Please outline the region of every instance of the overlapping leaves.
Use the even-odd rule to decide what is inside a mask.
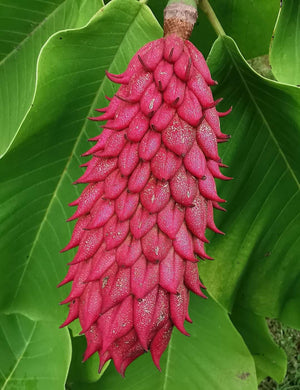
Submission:
[[[230,145],[224,145],[222,155],[224,162],[230,165],[229,174],[235,178],[229,186],[219,183],[222,196],[228,200],[228,214],[218,216],[220,226],[228,235],[224,238],[215,237],[209,253],[219,259],[211,264],[204,264],[200,270],[213,295],[230,310],[236,301],[258,314],[279,318],[291,326],[300,327],[298,303],[300,296],[300,286],[299,281],[300,265],[298,261],[299,248],[299,178],[300,156],[298,152],[300,145],[299,129],[300,117],[299,107],[300,101],[300,91],[295,87],[289,87],[260,77],[254,73],[240,55],[233,41],[229,38],[219,38],[214,46],[208,61],[215,78],[221,82],[216,92],[216,97],[223,96],[224,102],[232,100],[234,107],[231,117],[223,121],[225,130],[232,133]]]
[[[102,0],[91,0],[87,1],[77,0],[55,0],[51,1],[43,0],[0,0],[0,86],[0,104],[1,108],[0,123],[1,131],[0,156],[3,155],[17,133],[24,118],[31,105],[35,88],[37,59],[43,45],[50,36],[57,31],[69,28],[74,28],[85,25],[89,20],[103,5]]]
[[[162,32],[146,5],[131,0],[113,0],[86,27],[54,35],[46,45],[39,59],[37,90],[33,104],[9,151],[0,163],[1,191],[1,244],[0,280],[2,288],[0,310],[6,313],[22,313],[37,321],[53,320],[54,333],[65,312],[57,303],[66,295],[68,287],[58,291],[54,286],[63,278],[70,255],[61,255],[57,252],[68,242],[72,227],[64,222],[71,212],[65,207],[81,191],[70,184],[82,174],[79,165],[84,161],[78,156],[88,148],[86,140],[99,132],[97,126],[85,119],[95,108],[106,105],[104,95],[112,95],[114,91],[111,83],[104,78],[104,71],[119,72],[123,71],[134,52],[146,42],[160,37]],[[228,213],[218,216],[219,225],[226,233],[226,237],[214,237],[207,251],[215,256],[215,262],[200,263],[199,271],[211,294],[228,309],[241,307],[262,316],[277,316],[290,325],[300,327],[300,315],[297,305],[300,293],[298,256],[299,206],[299,117],[300,98],[298,89],[262,79],[247,66],[231,38],[221,37],[214,45],[209,61],[214,76],[219,82],[214,97],[224,96],[223,108],[234,106],[233,113],[223,121],[224,131],[232,134],[232,140],[226,145],[222,145],[220,153],[235,179],[219,188],[220,195],[228,200]],[[207,390],[219,388],[218,378],[228,377],[228,389],[256,389],[253,361],[242,340],[228,319],[226,312],[211,299],[207,302],[193,297],[191,314],[196,323],[189,328],[192,335],[187,344],[186,337],[176,333],[172,339],[170,348],[164,356],[163,371],[160,375],[142,358],[129,369],[125,389],[140,380],[142,390],[163,384],[163,389],[175,388],[183,371],[190,379],[190,390],[197,389],[201,384]],[[119,386],[120,379],[109,369],[101,379],[103,386],[112,389]],[[268,366],[265,373],[280,379],[283,363],[279,355],[273,372]],[[213,376],[212,366],[219,366],[218,376]],[[231,375],[227,374],[229,365],[236,367]],[[225,349],[221,344],[221,339],[230,341]],[[251,338],[245,338],[251,351]],[[4,128],[5,136],[11,137],[8,129]]]

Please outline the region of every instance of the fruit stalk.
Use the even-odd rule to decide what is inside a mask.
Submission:
[[[199,7],[206,15],[212,26],[217,34],[217,35],[222,36],[226,35],[226,34],[214,11],[210,4],[208,0],[199,0]]]
[[[198,16],[197,10],[196,1],[184,1],[186,2],[170,0],[164,11],[164,36],[167,36],[173,34],[183,39],[188,39],[190,36]]]

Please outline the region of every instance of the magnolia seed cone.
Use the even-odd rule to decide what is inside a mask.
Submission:
[[[92,139],[97,143],[83,156],[91,156],[84,174],[75,183],[88,183],[79,198],[69,205],[77,207],[76,213],[68,220],[78,219],[70,242],[62,251],[78,246],[78,250],[61,285],[73,281],[70,296],[61,303],[69,303],[69,314],[63,326],[78,318],[87,340],[87,347],[84,360],[97,351],[100,357],[100,369],[108,359],[113,359],[117,369],[122,375],[131,362],[146,351],[150,350],[155,365],[159,368],[159,360],[169,341],[174,324],[183,334],[188,335],[184,327],[185,320],[191,321],[188,313],[189,291],[205,298],[201,290],[203,286],[199,280],[197,264],[199,258],[209,259],[204,249],[206,227],[221,234],[213,222],[213,208],[223,209],[218,204],[225,201],[217,195],[214,178],[227,179],[219,170],[223,165],[218,152],[217,143],[226,141],[228,137],[220,131],[219,116],[226,115],[217,112],[210,87],[214,83],[202,54],[189,41],[172,34],[164,38],[148,43],[135,54],[124,73],[119,75],[107,74],[108,78],[121,86],[106,108],[97,110],[103,114],[91,119],[97,121],[106,121],[102,134]]]

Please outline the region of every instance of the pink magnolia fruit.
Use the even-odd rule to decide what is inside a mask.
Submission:
[[[77,207],[76,213],[68,220],[77,219],[70,243],[62,250],[68,250],[77,246],[78,250],[61,285],[73,281],[70,295],[62,303],[69,303],[69,314],[62,327],[78,318],[87,340],[87,347],[84,360],[97,351],[100,357],[100,369],[107,360],[113,359],[117,370],[123,374],[130,363],[146,351],[150,350],[155,365],[159,368],[159,360],[169,341],[174,324],[183,334],[188,335],[184,327],[185,320],[191,322],[188,312],[189,291],[204,297],[197,267],[198,258],[210,259],[204,250],[206,228],[222,233],[215,225],[213,218],[213,208],[220,208],[219,203],[224,201],[217,193],[214,178],[227,179],[219,170],[223,165],[218,152],[217,143],[229,139],[220,129],[219,117],[224,115],[217,111],[210,87],[215,84],[203,56],[192,43],[174,34],[168,34],[164,38],[148,43],[135,54],[124,73],[116,75],[107,72],[107,77],[112,81],[122,85],[105,109],[99,109],[101,115],[91,119],[95,121],[107,121],[101,134],[91,140],[96,142],[84,156],[91,156],[84,173],[75,183],[88,183],[79,198],[69,205]]]

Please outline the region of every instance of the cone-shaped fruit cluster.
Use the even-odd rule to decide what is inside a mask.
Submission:
[[[111,100],[107,108],[98,110],[104,114],[92,120],[107,122],[101,135],[91,140],[97,142],[84,156],[93,156],[86,165],[85,173],[76,183],[89,183],[82,194],[71,206],[79,206],[70,220],[78,219],[70,242],[64,250],[78,246],[77,253],[62,284],[73,281],[70,296],[62,303],[70,303],[69,315],[63,326],[78,318],[87,340],[86,360],[93,352],[99,351],[101,368],[108,359],[112,358],[118,371],[122,373],[131,362],[145,351],[150,350],[155,364],[159,367],[159,360],[168,343],[174,325],[185,335],[184,320],[190,321],[188,313],[189,290],[203,297],[201,290],[203,286],[199,280],[196,254],[201,258],[209,258],[204,250],[206,227],[220,233],[213,221],[213,208],[222,208],[217,204],[224,201],[217,195],[214,178],[228,179],[218,170],[222,165],[216,144],[229,138],[220,131],[218,112],[209,86],[214,84],[203,56],[190,42],[173,35],[149,43],[139,50],[130,62],[126,71],[120,75],[107,74],[110,80],[121,85],[117,93]]]

